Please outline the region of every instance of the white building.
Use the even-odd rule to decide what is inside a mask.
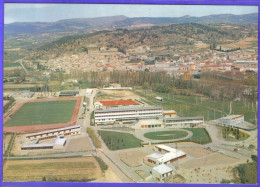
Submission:
[[[59,136],[79,135],[81,130],[80,129],[80,125],[73,125],[75,126],[71,126],[57,129],[44,131],[35,133],[29,134],[26,135],[26,140],[37,140],[42,141],[44,140],[57,138]]]
[[[239,124],[244,122],[244,116],[242,115],[229,115],[231,116],[227,116],[219,119],[218,123],[222,125],[234,127],[238,126]]]
[[[105,110],[96,110],[94,115],[95,117],[95,123],[98,124],[103,124],[114,123],[117,121],[125,122],[136,121],[142,119],[152,119],[161,118],[162,116],[163,110],[162,112],[162,107],[146,106],[140,106],[138,107],[118,107]]]
[[[199,125],[203,125],[204,123],[204,118],[200,116],[196,116],[194,117],[180,117],[172,118],[166,117],[163,119],[165,128],[181,128],[188,127],[186,128],[194,127]]]
[[[166,164],[170,164],[174,162],[179,159],[184,158],[188,155],[184,152],[180,150],[175,149],[171,147],[163,145],[156,145],[155,147],[155,151],[158,151],[149,155],[144,158],[144,163],[148,164],[149,165],[157,165]]]
[[[155,166],[152,170],[152,174],[154,178],[158,181],[162,181],[163,180],[167,177],[173,175],[174,171],[173,168],[170,167],[170,166],[163,164],[161,165]]]
[[[93,91],[92,89],[86,89],[86,95],[90,95],[94,92]]]
[[[144,129],[148,128],[146,129],[153,128],[162,128],[164,127],[163,122],[162,120],[151,119],[149,120],[140,120],[135,124],[133,126],[134,129]]]
[[[61,139],[61,137],[57,137],[54,142],[50,143],[39,143],[39,142],[27,144],[21,146],[21,150],[31,150],[48,149],[63,149],[64,145],[65,147],[66,142],[66,138],[62,137]]]

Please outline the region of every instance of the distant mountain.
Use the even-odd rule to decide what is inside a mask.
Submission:
[[[237,15],[227,14],[214,15],[199,17],[186,16],[180,17],[166,17],[154,18],[150,17],[130,18],[123,16],[102,17],[98,18],[83,18],[71,19],[63,20],[55,22],[20,22],[9,24],[5,24],[4,29],[5,35],[30,34],[55,33],[53,32],[70,32],[75,31],[80,32],[80,31],[96,29],[115,28],[119,28],[138,25],[143,24],[150,24],[154,25],[180,23],[193,23],[208,24],[223,23],[237,25],[257,25],[258,21],[258,16],[257,12],[252,14]]]

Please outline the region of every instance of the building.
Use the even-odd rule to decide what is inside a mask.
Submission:
[[[34,143],[26,144],[21,147],[21,150],[31,150],[48,149],[63,149],[64,145],[65,147],[66,142],[66,138],[62,137],[57,137],[54,142],[50,143],[39,143],[39,141],[38,141]]]
[[[79,94],[79,90],[62,90],[61,92],[60,90],[59,96],[77,96],[75,95]]]
[[[36,140],[41,141],[49,139],[55,139],[59,136],[79,135],[81,131],[80,129],[80,125],[74,125],[76,126],[71,126],[63,128],[56,129],[52,130],[44,131],[36,133],[34,133],[26,135],[26,140],[30,140],[31,141]]]
[[[169,118],[177,117],[177,115],[176,111],[172,110],[168,110],[163,112],[163,117],[166,118],[168,117]]]
[[[155,99],[162,102],[163,100],[163,98],[161,97],[155,97]]]
[[[127,106],[129,107],[120,107],[112,108],[104,110],[96,110],[94,114],[95,120],[95,124],[105,124],[119,122],[128,122],[135,121],[143,119],[154,119],[161,118],[163,113],[162,107],[146,106],[137,106],[131,107]]]
[[[174,169],[167,165],[163,164],[156,166],[152,169],[152,176],[158,181],[162,181],[166,178],[172,175],[173,175],[174,171]]]
[[[134,124],[132,128],[137,129],[142,129],[157,128],[162,128],[164,127],[163,122],[162,120],[151,119],[149,120],[140,120],[136,123]]]
[[[186,153],[180,150],[175,149],[171,147],[163,145],[156,145],[155,147],[155,151],[158,151],[149,155],[144,158],[144,163],[146,163],[148,165],[157,165],[166,164],[170,164],[178,160],[179,159],[184,158],[187,156]]]
[[[100,101],[98,102],[102,104],[102,108],[106,108],[117,107],[126,106],[130,106],[139,105],[139,103],[133,100],[129,100],[131,99],[127,100],[118,100],[104,101]]]
[[[93,91],[92,89],[86,89],[86,95],[90,95],[94,92]]]
[[[224,126],[229,127],[238,128],[246,130],[252,130],[256,128],[256,126],[252,124],[245,121],[244,120],[244,116],[242,115],[229,115],[231,116],[227,116],[219,119],[217,121],[218,124]]]
[[[219,119],[218,123],[223,125],[228,126],[234,127],[243,122],[244,122],[244,116],[242,115],[229,115],[231,116],[224,117]]]
[[[163,120],[165,128],[181,128],[188,127],[186,128],[193,127],[200,125],[203,125],[204,123],[204,117],[200,116],[197,116],[193,117],[179,117],[173,118],[165,117]]]

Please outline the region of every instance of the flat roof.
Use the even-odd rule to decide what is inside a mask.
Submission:
[[[66,138],[63,138],[57,137],[55,141],[54,140],[54,145],[64,145],[66,141]]]
[[[43,147],[52,147],[55,145],[52,143],[43,143],[41,144],[28,144],[22,145],[22,148],[25,148],[34,147],[32,148],[36,147],[34,148]]]
[[[170,166],[163,164],[156,166],[152,169],[155,171],[161,174],[163,174],[173,171],[173,170]]]
[[[231,115],[227,116],[219,119],[230,119],[231,120],[239,118],[244,117],[243,115]]]
[[[162,107],[146,106],[142,106],[138,105],[140,106],[128,107],[130,106],[126,107],[120,107],[112,108],[104,110],[95,110],[95,113],[102,113],[113,112],[117,112],[129,110],[129,111],[136,110],[140,110],[155,109],[162,110]]]
[[[188,119],[193,120],[200,119],[204,119],[204,117],[202,116],[196,116],[192,117],[182,117],[170,118],[172,117],[167,118],[167,117],[163,119],[170,120],[190,120]]]
[[[35,133],[30,134],[26,135],[26,137],[30,136],[34,136],[42,134],[54,132],[63,130],[67,130],[71,129],[78,128],[81,126],[79,125],[76,125],[72,126],[61,128],[49,130]]]
[[[110,101],[98,101],[101,103],[105,106],[109,106],[122,105],[138,105],[140,104],[135,101],[131,100],[112,100]]]

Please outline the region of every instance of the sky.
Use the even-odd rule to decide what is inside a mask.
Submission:
[[[97,4],[53,4],[33,3],[29,4],[21,3],[4,3],[4,23],[7,24],[15,22],[54,22],[60,20],[75,18],[84,18],[103,17],[110,16],[123,15],[129,17],[179,17],[187,15],[199,17],[204,16],[215,14],[233,14],[238,15],[242,14],[257,13],[259,8],[256,6],[227,6],[217,5],[219,6],[211,5],[141,5]]]

